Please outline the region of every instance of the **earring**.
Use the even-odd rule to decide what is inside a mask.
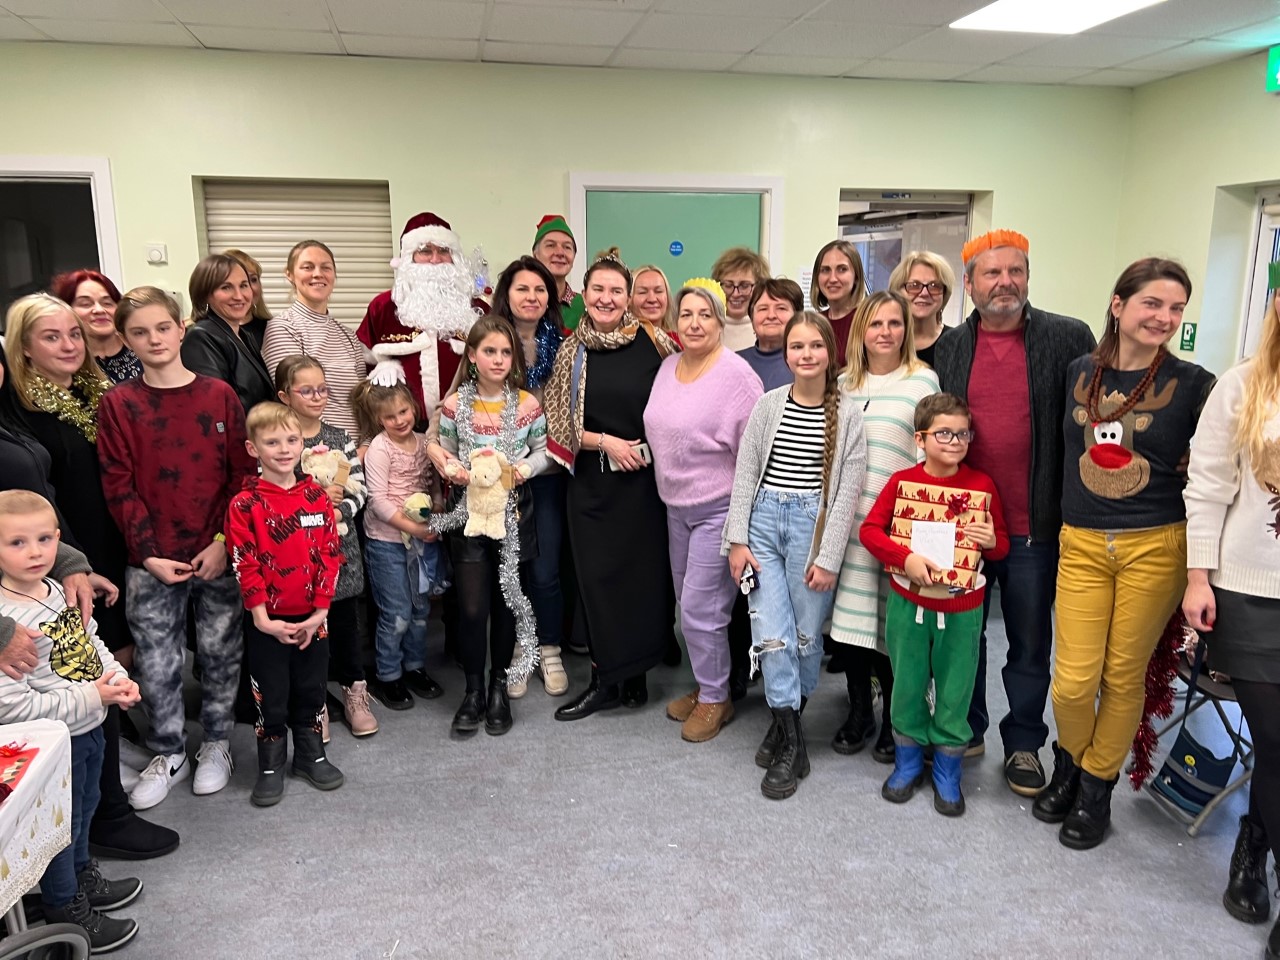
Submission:
[[[478,379],[478,371],[474,362],[469,362],[468,367],[468,375],[470,379]]]

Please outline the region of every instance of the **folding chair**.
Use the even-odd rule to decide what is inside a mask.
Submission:
[[[1146,786],[1147,791],[1157,802],[1160,807],[1185,824],[1189,836],[1195,837],[1214,810],[1230,795],[1248,783],[1253,773],[1253,745],[1232,722],[1221,704],[1237,702],[1232,685],[1214,679],[1207,670],[1201,670],[1188,706],[1183,696],[1178,701],[1180,708],[1164,725],[1155,731],[1157,739],[1173,729],[1181,726],[1185,719],[1207,705],[1212,705],[1232,746],[1230,760],[1242,767],[1242,772],[1209,799],[1197,813],[1185,809],[1155,786],[1162,769]],[[1187,685],[1191,684],[1192,668],[1184,653],[1178,657],[1177,676]]]

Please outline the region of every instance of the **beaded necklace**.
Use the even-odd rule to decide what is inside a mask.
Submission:
[[[1103,416],[1098,406],[1102,390],[1102,377],[1106,368],[1101,362],[1095,362],[1095,368],[1087,389],[1085,408],[1092,424],[1096,425],[1103,422],[1114,422],[1119,421],[1139,404],[1154,381],[1157,371],[1168,355],[1168,351],[1162,345],[1139,382],[1119,407]]]

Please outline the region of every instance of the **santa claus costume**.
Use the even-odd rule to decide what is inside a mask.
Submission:
[[[395,274],[393,288],[374,297],[356,334],[360,341],[369,347],[377,363],[369,378],[386,387],[405,380],[420,407],[421,419],[428,419],[452,382],[462,359],[465,337],[476,317],[490,312],[487,303],[475,296],[474,274],[462,250],[460,239],[448,222],[428,211],[410,218],[401,234],[400,255],[391,261]],[[416,263],[413,254],[429,245],[450,250],[452,263]]]

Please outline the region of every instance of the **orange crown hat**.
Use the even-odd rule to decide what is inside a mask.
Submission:
[[[999,247],[1014,247],[1020,250],[1026,255],[1029,251],[1029,241],[1025,236],[1015,231],[998,229],[972,239],[965,244],[962,249],[962,263],[965,265],[978,254]]]

